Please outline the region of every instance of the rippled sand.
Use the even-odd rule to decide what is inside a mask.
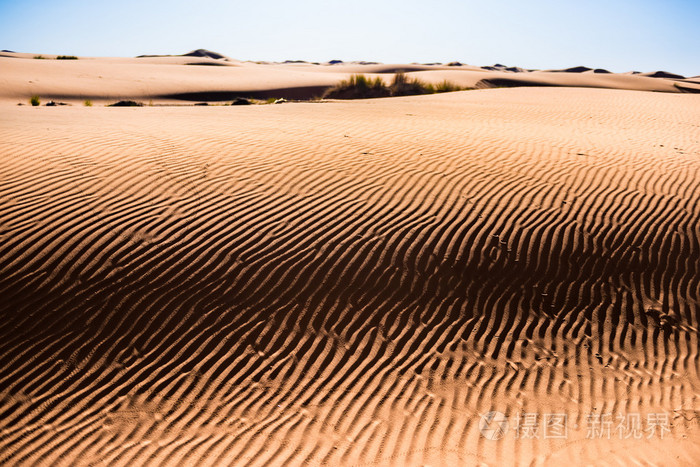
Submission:
[[[700,96],[597,89],[517,88],[362,101],[265,106],[148,108],[4,107],[0,119],[0,464],[87,465],[431,465],[630,464],[695,465],[700,458],[698,332],[700,281]],[[587,435],[591,414],[668,416],[667,432],[638,439]],[[482,414],[501,411],[511,423],[502,439],[488,440],[479,428]],[[566,414],[567,437],[544,438],[544,415]],[[519,414],[538,414],[538,439],[528,439],[513,426]]]

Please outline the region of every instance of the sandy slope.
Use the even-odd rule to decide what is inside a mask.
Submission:
[[[464,87],[477,88],[528,86],[566,86],[640,90],[664,92],[700,92],[700,84],[691,80],[659,78],[629,74],[612,74],[541,71],[515,73],[469,66],[460,66],[392,64],[357,64],[317,65],[305,63],[265,64],[238,61],[231,59],[213,59],[206,57],[178,56],[130,58],[100,58],[82,57],[78,60],[33,59],[33,54],[0,53],[0,104],[26,103],[31,95],[38,95],[46,101],[51,99],[74,103],[89,99],[97,103],[110,103],[123,99],[170,103],[201,101],[229,101],[237,97],[308,99],[321,96],[325,90],[354,73],[362,73],[390,81],[397,70],[405,70],[426,82],[437,83],[447,80]]]
[[[237,107],[161,108],[5,107],[0,120],[0,464],[211,465],[470,465],[562,465],[640,463],[695,465],[700,457],[698,335],[700,276],[700,96],[594,89],[520,88],[365,101]],[[498,442],[480,436],[479,417],[492,409],[512,417],[525,413],[565,413],[570,423],[568,439],[515,439],[512,429]],[[647,440],[585,439],[588,413],[669,413],[670,433]]]

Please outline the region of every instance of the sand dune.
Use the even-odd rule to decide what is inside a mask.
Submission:
[[[364,101],[235,107],[53,108],[7,107],[0,115],[0,402],[0,464],[91,465],[538,465],[639,463],[693,465],[700,459],[698,336],[700,277],[700,96],[597,89],[519,88]],[[486,439],[479,430],[480,415],[496,410],[512,418],[521,413],[562,413],[569,417],[567,439],[515,439],[512,429],[499,441]],[[669,431],[663,439],[586,439],[587,416],[593,413],[669,413]]]
[[[220,102],[233,100],[238,97],[304,99],[319,97],[328,89],[353,74],[360,73],[390,81],[393,73],[402,70],[434,84],[447,80],[466,88],[538,86],[587,87],[668,92],[700,92],[700,83],[675,78],[680,76],[658,71],[649,75],[633,74],[595,73],[591,68],[583,67],[545,71],[526,71],[516,67],[488,67],[492,70],[466,65],[372,64],[344,63],[335,64],[289,63],[263,63],[241,62],[207,50],[198,50],[178,56],[145,56],[134,58],[104,58],[82,57],[78,60],[55,60],[48,54],[44,60],[32,59],[36,54],[0,53],[0,104],[26,103],[32,95],[76,104],[86,99],[102,104],[127,99],[169,104],[196,101]]]

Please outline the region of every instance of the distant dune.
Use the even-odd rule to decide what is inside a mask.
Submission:
[[[323,65],[294,60],[283,63],[258,63],[237,61],[215,52],[199,49],[183,55],[146,55],[135,58],[105,58],[81,57],[77,60],[55,60],[56,55],[41,55],[44,60],[34,59],[38,54],[0,52],[0,105],[25,102],[34,94],[48,100],[57,100],[75,104],[88,98],[96,103],[107,103],[119,100],[139,100],[157,103],[179,103],[197,101],[218,102],[229,101],[238,97],[303,99],[310,99],[322,96],[326,90],[355,73],[390,80],[393,73],[404,71],[428,83],[436,84],[446,80],[465,88],[519,87],[526,86],[590,87],[679,93],[700,91],[700,82],[667,72],[614,74],[604,70],[579,66],[560,70],[536,71],[497,64],[489,67],[449,64],[441,65],[354,63],[335,61]]]
[[[195,57],[210,58],[216,60],[230,60],[229,58],[221,54],[204,49],[196,49],[196,50],[180,55],[141,55],[136,58],[166,57]]]

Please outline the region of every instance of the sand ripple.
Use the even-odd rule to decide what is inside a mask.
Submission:
[[[210,108],[113,108],[12,109],[0,118],[0,464],[208,464],[293,465],[535,463],[598,459],[601,443],[573,434],[569,440],[485,440],[478,431],[479,415],[494,409],[511,416],[523,412],[561,412],[582,427],[587,413],[670,412],[674,437],[663,442],[615,444],[609,460],[664,459],[670,448],[680,464],[698,457],[698,315],[700,308],[700,96],[601,90],[536,88],[491,90],[445,95],[344,103]]]

